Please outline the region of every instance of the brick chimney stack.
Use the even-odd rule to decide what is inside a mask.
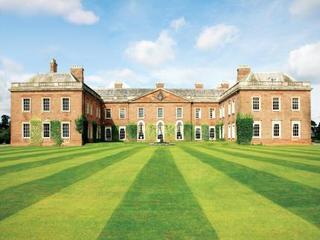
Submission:
[[[70,70],[70,71],[74,78],[80,82],[84,82],[84,68],[80,66],[72,66]]]
[[[117,89],[122,89],[123,87],[123,83],[121,82],[115,82],[114,84],[114,88]]]
[[[202,90],[203,88],[203,84],[201,83],[195,83],[195,89],[198,90]]]
[[[50,73],[56,73],[57,71],[57,64],[55,59],[53,57],[52,60],[50,62]]]
[[[247,65],[242,65],[238,67],[237,72],[237,81],[240,81],[247,77],[251,72],[251,68]]]
[[[156,82],[156,86],[157,90],[159,88],[164,88],[164,83],[158,82],[157,84]]]

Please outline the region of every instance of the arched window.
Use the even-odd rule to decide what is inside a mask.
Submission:
[[[181,121],[177,121],[176,124],[176,140],[182,140],[184,139],[184,135],[183,122]]]
[[[140,140],[145,140],[145,125],[143,121],[139,121],[137,125],[137,139]]]
[[[157,126],[156,130],[157,140],[159,142],[163,142],[164,140],[165,133],[164,132],[164,122],[162,121],[158,121],[156,125]]]

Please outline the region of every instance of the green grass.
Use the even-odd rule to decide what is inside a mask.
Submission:
[[[183,143],[168,147],[154,146],[143,144],[106,143],[90,144],[83,147],[0,147],[0,239],[150,239],[320,239],[320,146],[242,146],[225,143],[207,143]]]

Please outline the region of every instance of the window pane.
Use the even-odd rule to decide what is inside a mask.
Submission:
[[[62,101],[62,107],[63,111],[69,111],[70,107],[69,100],[69,98],[63,98]]]
[[[252,99],[253,103],[252,101],[253,110],[260,110],[260,99],[257,97],[255,97]]]
[[[62,126],[62,134],[63,138],[69,138],[69,124],[67,123],[63,123]]]
[[[49,138],[50,136],[50,127],[49,123],[44,123],[43,126],[43,137],[45,138]]]
[[[278,124],[274,124],[273,131],[273,135],[276,137],[280,136],[280,125]]]
[[[299,110],[299,98],[292,98],[292,109],[295,110]]]
[[[43,111],[50,111],[50,99],[48,98],[44,98],[43,101]]]
[[[273,110],[279,110],[280,108],[280,102],[279,98],[273,98]]]
[[[158,118],[163,118],[163,108],[158,108],[157,115],[158,113]]]
[[[178,107],[180,108],[177,108],[176,113],[176,117],[178,118],[182,118],[182,108]]]
[[[215,129],[214,128],[210,128],[209,135],[210,139],[214,139],[215,137]]]
[[[23,123],[23,137],[25,138],[29,138],[30,136],[30,124],[29,123],[25,123],[24,125]]]
[[[256,137],[260,137],[260,125],[258,124],[254,124],[253,127],[253,136]]]
[[[138,116],[139,118],[143,118],[144,116],[144,108],[139,108],[138,111]]]
[[[144,138],[144,128],[143,123],[139,123],[138,128],[138,139],[143,140]]]
[[[106,140],[110,141],[111,139],[112,141],[112,135],[111,128],[106,128],[105,131],[105,136]]]
[[[196,139],[201,139],[201,128],[196,128]]]
[[[30,99],[23,99],[23,111],[30,111]]]
[[[293,124],[293,130],[292,128],[293,132],[293,136],[295,137],[299,137],[299,125],[300,124],[297,123]]]
[[[119,138],[120,140],[124,140],[126,135],[125,132],[125,128],[120,128],[119,134]]]

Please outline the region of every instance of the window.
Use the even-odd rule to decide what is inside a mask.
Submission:
[[[228,106],[228,115],[231,115],[231,103],[229,101]]]
[[[182,121],[178,121],[176,124],[176,140],[183,140],[184,137],[183,130],[184,132],[183,127],[183,123]]]
[[[253,126],[253,138],[261,138],[261,122],[259,121],[254,121]]]
[[[158,107],[160,108],[157,108],[157,118],[163,118],[164,116],[164,109],[162,107]]]
[[[99,118],[101,117],[101,111],[100,107],[96,107],[96,117]]]
[[[292,98],[292,110],[295,111],[299,111],[300,109],[300,98],[296,97]]]
[[[272,124],[273,138],[281,138],[281,122],[279,121],[273,121]]]
[[[232,124],[231,137],[233,139],[235,139],[235,124]]]
[[[111,119],[112,117],[112,112],[110,108],[106,108],[108,109],[105,109],[105,119]]]
[[[272,103],[272,107],[273,111],[280,111],[280,98],[278,97],[273,97]]]
[[[50,123],[43,123],[43,138],[50,138]]]
[[[23,112],[30,112],[31,110],[31,99],[29,98],[23,98],[22,101],[22,106]]]
[[[23,138],[30,138],[30,123],[23,123],[22,128],[22,134]]]
[[[200,126],[196,126],[195,129],[195,140],[201,140],[202,136],[201,135],[201,127]]]
[[[90,115],[93,115],[93,106],[94,105],[90,104]]]
[[[137,134],[138,136],[137,135],[138,140],[144,140],[145,138],[145,126],[143,121],[141,121],[138,123],[137,130]]]
[[[178,119],[183,117],[183,108],[181,107],[177,107],[176,110],[176,118]]]
[[[195,111],[195,117],[196,119],[200,119],[201,117],[201,108],[196,108]]]
[[[228,125],[228,139],[231,139],[231,125]]]
[[[209,108],[209,117],[210,119],[214,119],[215,117],[215,109],[213,108]]]
[[[233,100],[231,104],[231,108],[232,114],[235,114],[235,101]]]
[[[89,114],[90,112],[90,107],[89,103],[86,103],[86,114]]]
[[[119,111],[119,118],[121,119],[125,119],[126,117],[126,109],[124,108],[120,108]]]
[[[253,111],[260,111],[260,97],[253,97],[252,100],[252,107]]]
[[[222,125],[221,128],[221,138],[224,139],[225,138],[224,133],[225,133],[224,130],[224,125]]]
[[[121,126],[119,129],[119,140],[125,140],[126,138],[126,127],[125,126]]]
[[[294,138],[300,137],[300,121],[293,121],[292,124],[292,137],[296,137]]]
[[[43,98],[42,101],[42,106],[43,112],[50,112],[50,98]]]
[[[112,128],[110,127],[106,127],[105,130],[105,140],[108,141],[112,141]]]
[[[93,128],[92,124],[88,124],[88,128],[87,135],[88,139],[92,139],[93,137]]]
[[[220,110],[220,118],[224,118],[224,109],[225,111],[224,107],[221,107]]]
[[[70,138],[70,123],[68,122],[62,122],[61,124],[61,128],[62,138]]]
[[[138,118],[141,118],[139,119],[144,118],[144,108],[143,107],[139,107],[138,110]]]
[[[210,126],[209,129],[209,138],[210,140],[214,140],[215,138],[215,127],[214,126]]]
[[[62,112],[69,112],[70,110],[70,98],[66,97],[63,97],[62,100],[62,104],[61,102],[62,106]]]

